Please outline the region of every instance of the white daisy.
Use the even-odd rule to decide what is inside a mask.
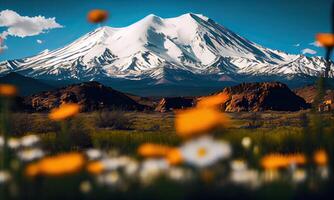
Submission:
[[[8,182],[11,178],[11,174],[7,171],[0,171],[0,184]]]
[[[141,180],[143,184],[147,185],[149,184],[163,173],[167,171],[169,169],[169,165],[166,159],[148,159],[144,161],[143,160],[141,167],[139,175]]]
[[[10,138],[8,141],[8,146],[12,149],[16,149],[20,147],[20,140],[16,138]]]
[[[36,148],[32,148],[34,149],[29,149],[23,150],[19,152],[17,153],[19,154],[17,154],[20,159],[20,160],[25,161],[32,161],[40,158],[44,156],[45,154],[43,150]]]
[[[89,160],[96,160],[101,158],[103,154],[100,150],[96,149],[88,149],[86,152],[86,154]]]
[[[204,136],[197,139],[187,142],[181,147],[181,151],[183,158],[185,162],[198,167],[206,167],[216,163],[219,160],[228,158],[231,154],[231,148],[229,144],[227,142],[223,141],[217,141],[212,138],[213,137],[206,136]]]
[[[40,138],[38,136],[34,135],[28,135],[21,138],[21,145],[24,147],[31,147],[40,141]]]
[[[0,137],[0,147],[3,147],[4,143],[4,139],[1,135]]]

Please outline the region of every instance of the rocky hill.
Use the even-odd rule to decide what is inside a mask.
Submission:
[[[25,97],[23,101],[26,107],[30,107],[35,111],[48,111],[53,108],[57,107],[63,103],[76,103],[80,104],[84,112],[88,111],[92,111],[100,109],[112,109],[135,110],[141,110],[150,109],[150,107],[143,105],[138,103],[127,95],[123,93],[113,89],[105,86],[97,82],[83,82],[85,83],[76,84],[65,87],[52,91],[44,92],[29,96]]]
[[[317,93],[317,89],[315,85],[309,85],[311,86],[307,86],[300,88],[299,88],[293,91],[297,94],[297,95],[303,98],[304,98],[307,103],[313,103],[316,97]],[[329,89],[327,90],[325,95],[324,100],[334,100],[334,91],[333,89]]]
[[[225,93],[231,97],[223,106],[226,112],[230,112],[255,111],[253,112],[270,110],[277,111],[296,111],[309,108],[310,106],[304,99],[298,96],[289,89],[287,85],[279,82],[265,82],[261,83],[245,83],[235,86],[226,88],[218,93]]]

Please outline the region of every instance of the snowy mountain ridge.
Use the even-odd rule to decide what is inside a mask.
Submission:
[[[213,81],[220,81],[229,75],[262,76],[280,76],[284,77],[299,76],[318,76],[325,70],[325,60],[320,57],[307,57],[303,55],[293,55],[263,47],[238,35],[218,24],[209,18],[202,15],[189,13],[173,18],[163,18],[153,15],[149,15],[141,20],[127,27],[121,28],[114,28],[106,26],[97,29],[81,37],[65,47],[54,50],[47,50],[28,58],[0,62],[0,74],[6,74],[12,72],[17,72],[23,75],[36,78],[59,80],[77,79],[82,80],[95,80],[112,78],[132,80],[150,79],[159,84],[181,81],[197,75],[210,77]],[[334,74],[332,70],[330,74],[333,78]]]

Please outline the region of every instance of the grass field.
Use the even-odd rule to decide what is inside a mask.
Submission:
[[[138,155],[138,147],[145,143],[165,145],[178,148],[184,146],[185,141],[175,132],[175,113],[105,111],[91,113],[81,113],[71,119],[60,122],[52,122],[45,113],[12,113],[10,117],[9,137],[20,138],[26,135],[37,135],[41,140],[38,145],[16,149],[10,153],[11,159],[11,181],[6,185],[1,185],[1,177],[4,172],[0,171],[0,195],[6,199],[57,199],[61,198],[76,199],[107,199],[111,196],[116,199],[213,199],[217,198],[232,199],[244,198],[253,199],[311,199],[318,197],[325,199],[332,196],[332,180],[327,168],[332,165],[326,161],[326,166],[313,166],[312,156],[316,149],[331,149],[334,126],[334,113],[312,113],[308,111],[294,112],[228,113],[232,123],[227,127],[222,127],[211,131],[216,141],[227,141],[233,151],[231,157],[208,167],[203,168],[188,165],[172,166],[160,169],[161,161],[155,160],[149,164],[150,160]],[[21,152],[28,152],[25,156],[31,156],[36,149],[42,149],[47,156],[58,155],[63,152],[80,152],[85,155],[86,149],[97,149],[106,154],[105,162],[112,166],[120,162],[126,155],[126,164],[119,169],[107,170],[100,174],[89,174],[83,169],[69,176],[65,174],[57,176],[47,175],[30,178],[22,178],[27,167],[45,158],[34,159],[28,162],[16,159],[14,155],[20,156]],[[289,167],[273,171],[264,169],[261,163],[264,157],[273,153],[284,155],[302,155],[303,160],[301,166],[289,163]],[[133,164],[138,167],[136,173],[128,177],[124,170]],[[65,124],[67,139],[58,140],[62,131]],[[247,149],[243,143],[245,137],[251,141],[251,147]],[[64,150],[62,144],[68,141],[69,149]],[[246,163],[246,168],[240,170],[240,163]],[[145,170],[148,165],[150,170],[148,175]],[[17,191],[11,191],[14,183]],[[92,161],[88,160],[85,166],[89,166]],[[16,161],[20,164],[13,165]],[[62,168],[62,162],[58,168]]]

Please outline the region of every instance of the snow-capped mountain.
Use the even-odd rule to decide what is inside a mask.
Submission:
[[[50,51],[46,50],[35,56],[22,59],[4,61],[0,63],[0,73],[18,72],[23,75],[36,78],[60,80],[70,79],[89,80],[98,80],[112,78],[131,80],[153,80],[155,84],[171,83],[193,79],[200,80],[205,76],[206,80],[215,81],[230,80],[233,75],[254,76],[279,76],[283,77],[304,76],[317,76],[325,70],[325,59],[318,57],[307,57],[303,55],[293,55],[263,47],[244,38],[223,27],[207,17],[196,14],[185,14],[179,17],[164,19],[154,15],[150,15],[132,25],[123,28],[101,27],[83,36],[65,47]],[[332,70],[330,76],[334,75]]]

